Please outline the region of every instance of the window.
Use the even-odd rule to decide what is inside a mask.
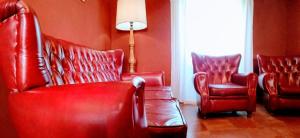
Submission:
[[[240,64],[240,72],[251,72],[253,69],[252,37],[253,11],[253,0],[173,0],[172,3],[172,83],[172,88],[176,97],[185,102],[195,102],[196,93],[193,84],[193,72],[192,67],[191,52],[195,52],[200,54],[216,56],[234,54],[240,53],[243,56]]]
[[[241,53],[243,58],[245,52],[246,26],[246,7],[245,0],[186,0],[186,20],[185,24],[186,32],[186,36],[185,43],[187,47],[186,52],[191,54],[191,51],[202,54],[216,56],[234,54]],[[242,65],[240,71],[243,71]],[[241,64],[244,64],[243,59]]]

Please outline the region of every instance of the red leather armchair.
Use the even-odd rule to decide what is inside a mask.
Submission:
[[[300,109],[300,71],[299,73],[300,65],[300,56],[271,56],[257,55],[257,57],[259,68],[259,85],[264,91],[264,96],[265,106],[268,111],[272,111],[284,109]]]
[[[200,116],[205,118],[207,113],[216,112],[231,111],[246,110],[249,116],[254,112],[256,107],[256,94],[257,78],[256,74],[252,73],[246,75],[244,74],[238,74],[238,70],[241,57],[241,55],[233,55],[227,56],[215,57],[200,55],[192,52],[192,56],[194,75],[194,85],[196,90],[199,95],[197,98],[197,103],[199,108]]]

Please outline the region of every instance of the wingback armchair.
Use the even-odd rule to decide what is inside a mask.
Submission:
[[[272,111],[284,109],[300,109],[300,56],[268,56],[258,55],[257,57],[259,68],[260,75],[259,76],[259,83],[260,87],[264,90],[264,97],[265,105],[268,111]]]
[[[194,74],[194,86],[199,96],[197,96],[197,103],[199,109],[200,117],[206,118],[207,113],[215,112],[236,111],[247,111],[247,115],[251,116],[252,112],[254,112],[256,107],[256,95],[257,75],[253,73],[247,74],[238,74],[238,70],[240,62],[241,56],[240,54],[234,55],[216,57],[201,55],[195,54],[197,53],[192,53],[193,68]]]

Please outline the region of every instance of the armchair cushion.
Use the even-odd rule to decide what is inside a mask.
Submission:
[[[209,84],[209,91],[211,96],[245,96],[249,93],[246,92],[248,92],[248,88],[245,86],[238,85],[233,83],[227,83],[223,84]]]

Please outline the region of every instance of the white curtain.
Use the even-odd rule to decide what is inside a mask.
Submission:
[[[253,45],[252,41],[253,19],[253,0],[171,0],[172,26],[172,78],[172,87],[175,97],[184,102],[189,103],[195,103],[196,93],[193,84],[193,74],[191,56],[191,52],[195,52],[201,54],[216,56],[240,53],[242,58],[239,70],[240,72],[245,73],[252,72],[253,68]]]

